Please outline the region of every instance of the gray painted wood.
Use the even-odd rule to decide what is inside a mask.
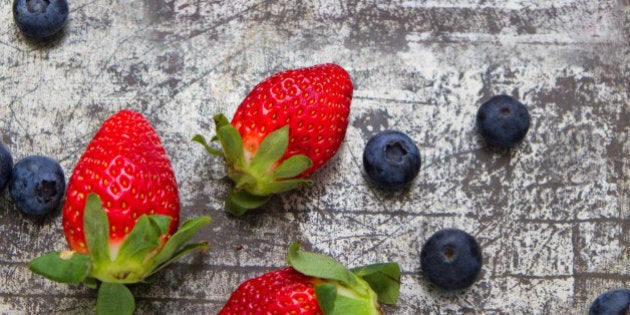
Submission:
[[[291,240],[302,240],[307,248],[329,254],[350,266],[387,261],[398,261],[404,270],[399,305],[385,308],[387,314],[585,314],[592,299],[605,290],[630,286],[630,139],[629,80],[630,3],[626,0],[507,0],[345,1],[235,0],[230,2],[191,0],[150,0],[129,2],[95,0],[71,3],[70,19],[61,35],[40,43],[23,38],[12,21],[10,0],[0,3],[0,134],[17,159],[33,154],[49,155],[60,161],[68,177],[87,143],[104,119],[123,107],[142,112],[157,129],[169,155],[179,183],[184,219],[205,213],[215,221],[198,238],[210,241],[211,251],[192,256],[163,271],[155,284],[132,286],[140,314],[216,314],[234,288],[245,279],[282,266],[286,249]],[[211,117],[219,111],[230,116],[254,84],[277,71],[326,62],[337,62],[350,72],[355,88],[347,139],[334,159],[314,176],[315,186],[276,197],[265,209],[241,219],[225,216],[221,201],[228,186],[221,159],[207,156],[190,138],[197,133],[213,136]],[[49,251],[65,249],[59,213],[38,223],[18,215],[6,191],[0,198],[0,314],[91,313],[96,292],[85,287],[56,284],[28,272],[27,265],[32,258]],[[419,247],[433,232],[446,227],[461,227],[477,237],[483,247],[484,263],[481,279],[469,290],[446,294],[429,285],[419,271]],[[423,164],[419,177],[408,191],[386,194],[367,184],[362,171],[361,153],[368,137],[385,128],[406,131],[421,148]],[[474,129],[474,116],[480,103],[496,93],[512,94],[524,102],[532,114],[532,128],[519,148],[506,152],[487,149]]]

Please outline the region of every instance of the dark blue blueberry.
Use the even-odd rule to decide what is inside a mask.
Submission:
[[[69,10],[67,0],[14,0],[13,5],[13,14],[16,24],[25,35],[36,38],[42,38],[50,36],[60,31],[65,23]]]
[[[421,164],[421,159],[419,150],[412,140],[405,133],[390,130],[381,132],[371,137],[367,143],[363,153],[363,166],[369,178],[378,185],[384,188],[396,189],[409,184],[416,177],[419,172]]]
[[[10,178],[13,165],[13,161],[12,156],[9,150],[4,143],[0,140],[0,193],[2,192],[8,183]]]
[[[482,255],[480,247],[477,241],[470,235],[464,231],[457,229],[443,229],[432,235],[423,246],[421,253],[421,265],[422,271],[425,277],[437,286],[443,289],[450,290],[464,289],[472,285],[476,280],[480,272],[482,263]]]
[[[625,315],[630,314],[630,289],[618,289],[605,292],[598,296],[592,303],[589,311],[589,315]]]
[[[481,135],[486,142],[492,146],[508,148],[517,145],[526,135],[530,126],[530,116],[525,106],[513,97],[506,95],[498,95],[491,98],[482,104],[478,110],[476,121],[477,127]]]
[[[19,211],[28,216],[41,217],[59,208],[66,187],[64,174],[62,169],[56,161],[48,157],[40,156],[29,156],[17,162],[13,169],[9,187],[10,196]]]

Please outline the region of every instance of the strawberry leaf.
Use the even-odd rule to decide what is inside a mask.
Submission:
[[[79,283],[84,282],[90,271],[90,257],[87,255],[79,254],[68,251],[63,252],[54,252],[35,258],[29,265],[29,269],[33,272],[54,281],[64,283]]]
[[[84,214],[84,227],[86,242],[91,256],[94,262],[102,262],[110,260],[109,241],[109,221],[106,213],[102,208],[102,203],[98,195],[93,193],[90,193],[87,198]]]
[[[165,263],[166,265],[182,257],[190,252],[197,250],[204,251],[210,248],[208,242],[203,241],[198,243],[188,244],[183,247],[171,257],[171,259]]]
[[[284,154],[288,146],[289,127],[288,125],[270,133],[263,139],[250,163],[249,169],[256,175],[263,176],[271,166],[275,164]]]
[[[257,179],[251,174],[247,172],[243,172],[238,169],[228,169],[228,175],[232,178],[235,183],[234,189],[241,189],[245,188],[256,187],[257,183]]]
[[[217,130],[219,140],[224,151],[226,160],[229,165],[238,166],[242,166],[244,163],[244,158],[242,144],[242,139],[236,128],[231,125],[225,125]]]
[[[399,265],[396,263],[382,263],[380,264],[375,264],[351,269],[351,271],[366,281],[376,293],[380,303],[392,305],[396,303],[399,295],[401,271]]]
[[[83,282],[88,288],[93,289],[97,289],[99,284],[98,280],[92,277],[86,277]]]
[[[141,215],[133,229],[126,238],[122,246],[119,251],[116,261],[120,262],[133,261],[141,263],[147,256],[151,252],[160,246],[159,239],[162,233],[158,224],[152,222],[147,215]]]
[[[120,315],[133,314],[135,307],[135,300],[130,290],[125,285],[117,283],[113,283],[103,282],[100,287],[97,294],[96,313],[99,315]]]
[[[324,284],[320,284],[319,290],[322,295],[318,295],[316,287],[316,295],[318,302],[322,307],[325,315],[342,315],[351,314],[374,315],[381,314],[378,307],[377,296],[368,283],[349,270],[339,262],[330,257],[321,254],[308,252],[299,250],[300,242],[295,242],[289,246],[287,258],[290,265],[299,272],[308,276],[316,277],[324,280]],[[335,292],[329,287],[323,285],[335,286]]]
[[[266,189],[270,194],[275,194],[289,191],[298,188],[302,186],[309,186],[313,184],[313,180],[297,178],[295,179],[291,179],[276,181],[269,183]]]
[[[148,216],[151,222],[158,230],[160,235],[163,235],[167,233],[169,229],[171,221],[172,221],[172,217],[165,215],[150,215]]]
[[[346,315],[350,314],[373,315],[382,315],[378,306],[375,295],[371,296],[364,296],[360,295],[355,291],[345,289],[347,288],[337,287],[337,293],[333,298],[334,307],[330,313],[324,313],[327,315]],[[328,297],[325,296],[321,299],[328,298]],[[319,303],[320,297],[317,297]],[[325,303],[331,303],[326,301]]]
[[[211,218],[208,216],[202,216],[185,221],[175,234],[170,237],[160,252],[155,257],[154,262],[155,266],[160,266],[160,268],[153,271],[150,273],[154,273],[164,267],[166,262],[172,261],[175,256],[180,257],[182,256],[177,256],[177,251],[197,233],[200,228],[211,223]]]
[[[321,284],[315,286],[315,294],[319,305],[324,315],[333,314],[335,305],[335,302],[337,294],[337,290],[336,286],[332,284],[325,283]]]
[[[218,114],[213,117],[215,124],[215,125],[217,129],[226,125],[229,125],[230,123],[226,116],[222,114]]]
[[[154,281],[154,275],[159,271],[172,263],[180,258],[193,251],[198,250],[202,251],[206,250],[210,247],[207,242],[198,242],[200,243],[189,244],[185,246],[174,254],[172,257],[164,262],[152,271],[145,280],[144,282],[150,282]]]
[[[294,155],[284,161],[278,166],[274,172],[273,177],[279,179],[291,178],[299,175],[307,169],[313,165],[312,160],[305,155]]]
[[[228,213],[235,216],[241,216],[249,210],[257,208],[263,205],[269,201],[270,196],[260,196],[254,195],[244,190],[235,191],[234,189],[229,191],[225,206]]]
[[[204,147],[207,152],[213,155],[217,156],[221,156],[223,155],[221,151],[214,148],[209,145],[206,141],[204,137],[198,134],[191,139],[191,141],[199,143]]]
[[[287,258],[289,264],[295,269],[301,273],[310,276],[331,280],[335,280],[351,287],[356,284],[355,275],[342,264],[336,260],[328,256],[317,253],[308,252],[299,250],[300,246],[300,242],[293,242],[289,248]]]
[[[233,166],[238,167],[244,165],[244,159],[242,143],[242,138],[237,129],[228,122],[226,117],[220,114],[214,117],[215,123],[216,125],[217,137],[222,147],[227,164]]]

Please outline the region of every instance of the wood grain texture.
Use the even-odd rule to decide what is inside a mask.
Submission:
[[[108,0],[71,1],[70,19],[62,34],[41,43],[23,37],[12,21],[10,0],[0,3],[0,67],[0,137],[18,158],[41,153],[59,160],[68,177],[81,153],[103,120],[119,109],[128,108],[144,113],[158,131],[172,162],[180,187],[183,219],[207,213],[215,220],[199,239],[209,240],[212,249],[204,255],[193,255],[163,271],[155,284],[132,286],[140,314],[215,314],[242,280],[285,265],[284,254],[291,240],[301,239],[308,248],[332,255],[349,266],[396,260],[403,268],[402,291],[398,306],[385,308],[386,314],[585,314],[591,301],[604,290],[630,286],[630,79],[630,3],[625,0],[507,0],[346,1],[236,0],[228,2],[205,0],[148,0],[125,3]],[[189,139],[197,133],[213,136],[212,115],[221,112],[230,116],[254,84],[276,71],[327,62],[337,62],[349,71],[355,86],[350,121],[345,143],[332,161],[314,176],[315,186],[275,197],[266,208],[240,219],[225,216],[221,203],[228,186],[222,160],[208,156]],[[20,216],[5,191],[0,199],[0,314],[81,314],[93,312],[95,291],[79,286],[58,285],[28,272],[27,263],[36,255],[65,248],[59,213],[39,223]],[[444,293],[427,283],[420,272],[419,249],[431,234],[445,226],[466,229],[480,241],[485,259],[480,279],[472,288],[456,293]],[[397,129],[409,134],[421,149],[423,167],[413,186],[408,191],[385,193],[367,184],[362,171],[361,155],[368,137],[383,129]],[[502,152],[486,148],[473,127],[476,110],[484,100],[500,92],[518,97],[530,110],[533,124],[525,140],[517,149]]]

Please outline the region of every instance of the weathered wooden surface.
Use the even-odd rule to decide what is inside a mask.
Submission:
[[[302,239],[308,248],[330,254],[350,266],[393,260],[403,267],[402,291],[398,306],[384,309],[390,314],[584,314],[593,298],[606,289],[630,286],[630,114],[629,105],[630,3],[626,0],[505,0],[345,1],[240,0],[228,1],[170,0],[119,1],[72,1],[70,19],[62,35],[43,43],[26,40],[13,24],[9,0],[0,3],[0,135],[17,158],[41,153],[58,159],[68,176],[99,123],[118,109],[129,108],[144,113],[157,129],[172,160],[180,188],[184,218],[208,213],[215,220],[202,236],[213,246],[206,255],[193,255],[163,272],[155,284],[132,286],[141,314],[215,314],[240,281],[284,265],[285,248],[293,240]],[[230,116],[240,101],[257,82],[275,71],[333,61],[347,68],[356,85],[346,142],[331,163],[315,175],[316,185],[278,197],[259,212],[239,219],[225,216],[221,200],[228,186],[221,159],[209,157],[189,139],[196,133],[213,135],[211,117],[220,111]],[[5,191],[0,200],[0,314],[91,313],[96,292],[81,286],[58,285],[28,272],[27,262],[37,255],[65,248],[59,214],[39,223],[19,216]],[[419,271],[419,250],[429,235],[443,227],[459,227],[473,233],[483,246],[484,264],[481,280],[467,291],[452,293],[440,292],[426,282]],[[360,156],[369,136],[388,127],[409,133],[421,148],[423,167],[411,190],[388,195],[366,184]],[[508,153],[487,150],[474,130],[474,115],[480,102],[497,92],[515,95],[527,105],[534,121],[524,144]]]

